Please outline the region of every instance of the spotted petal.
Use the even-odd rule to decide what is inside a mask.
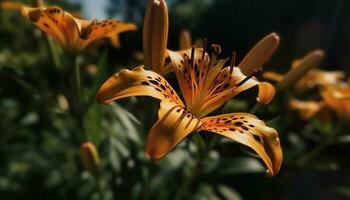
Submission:
[[[255,86],[258,86],[259,90],[257,99],[260,103],[265,104],[269,103],[275,95],[275,89],[270,83],[266,82],[261,82],[257,80],[257,79],[253,77],[246,81],[242,84],[239,84],[247,78],[241,71],[238,67],[233,68],[232,74],[229,67],[225,67],[227,68],[222,69],[218,76],[216,78],[216,82],[210,90],[210,92],[207,96],[202,105],[201,104],[202,115],[206,115],[216,109],[222,105],[227,101],[238,94]]]
[[[176,102],[178,105],[183,106],[182,102],[174,90],[166,80],[162,76],[152,71],[146,70],[141,66],[130,70],[125,69],[116,74],[111,77],[102,85],[97,94],[97,98],[98,102],[102,103],[107,104],[115,100],[127,97],[136,96],[150,96],[161,100],[165,99]]]
[[[31,21],[40,29],[46,33],[54,38],[61,46],[65,46],[67,41],[66,42],[66,37],[63,28],[63,18],[58,16],[63,16],[63,10],[57,6],[53,6],[46,9],[42,8],[38,8],[22,7],[21,11],[23,16],[27,17],[30,21]]]
[[[103,38],[109,38],[111,41],[112,45],[116,47],[120,47],[119,34],[123,32],[135,30],[137,29],[136,25],[131,23],[124,23],[118,20],[116,20],[108,19],[97,23],[91,24],[91,27],[89,27],[92,31],[82,37],[84,39],[82,43],[82,48],[86,47],[87,46],[93,42],[99,40]]]
[[[198,129],[201,124],[200,120],[190,113],[184,109],[182,105],[167,100],[163,100],[161,103],[159,112],[158,113],[158,120],[151,129],[148,135],[146,143],[146,151],[149,156],[153,159],[159,160],[163,157],[179,143],[187,136],[194,131]]]
[[[249,147],[255,151],[261,158],[265,164],[268,170],[268,176],[274,176],[278,172],[281,166],[282,158],[282,152],[279,139],[276,130],[265,125],[265,123],[254,116],[250,114],[246,113],[232,113],[230,114],[225,114],[211,117],[207,117],[202,119],[203,124],[200,129],[212,132],[229,138]]]

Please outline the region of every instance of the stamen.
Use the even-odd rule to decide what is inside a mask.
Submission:
[[[221,46],[217,44],[213,44],[211,45],[212,51],[213,53],[217,55],[219,55],[221,52]]]
[[[230,63],[230,74],[232,74],[233,70],[234,66],[235,68],[236,62],[236,53],[237,52],[233,51],[231,56]]]
[[[255,71],[254,71],[244,79],[237,84],[237,88],[238,87],[242,85],[255,75],[256,75],[257,71],[256,69]]]
[[[191,64],[193,68],[194,65],[194,57],[195,51],[195,47],[193,44],[191,52]]]
[[[202,59],[203,61],[207,48],[207,38],[204,38],[203,42],[203,46]]]

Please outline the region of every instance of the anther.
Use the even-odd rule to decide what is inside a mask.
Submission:
[[[195,47],[193,44],[191,52],[191,65],[194,66],[194,57],[195,51]]]
[[[211,45],[212,51],[213,53],[217,55],[219,55],[221,52],[221,46],[217,44],[213,44]]]
[[[235,68],[236,62],[236,53],[237,52],[233,51],[231,56],[230,63],[230,74],[232,74],[233,70],[234,66]]]
[[[207,38],[204,38],[203,42],[203,46],[202,59],[203,61],[207,48]]]

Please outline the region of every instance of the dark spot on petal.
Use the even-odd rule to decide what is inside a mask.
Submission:
[[[142,81],[141,84],[144,85],[151,85],[146,81]]]
[[[243,125],[243,123],[239,121],[238,121],[234,123],[235,125],[239,126]]]
[[[257,135],[253,134],[254,139],[258,142],[262,142],[261,138]]]
[[[152,80],[148,81],[155,85],[159,85],[159,83],[158,82],[154,80]]]
[[[248,127],[244,126],[240,127],[246,131],[250,130],[249,129]]]

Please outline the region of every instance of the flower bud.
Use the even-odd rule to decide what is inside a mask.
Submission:
[[[143,36],[144,63],[146,68],[151,69],[156,72],[162,75],[166,73],[166,72],[163,66],[165,61],[167,44],[168,34],[168,12],[166,4],[164,0],[149,0],[146,12],[144,21]]]
[[[297,66],[293,67],[285,76],[283,80],[279,82],[276,86],[277,90],[282,90],[286,89],[291,85],[295,83],[304,75],[311,69],[319,66],[325,55],[323,51],[321,50],[314,50],[306,55],[306,56],[299,61],[297,62]]]
[[[192,39],[189,31],[185,30],[182,30],[180,33],[180,50],[184,50],[188,49],[192,47]]]
[[[98,153],[94,144],[90,142],[86,142],[82,144],[80,148],[80,153],[82,164],[86,170],[90,171],[92,173],[97,173],[100,163],[100,159]]]

